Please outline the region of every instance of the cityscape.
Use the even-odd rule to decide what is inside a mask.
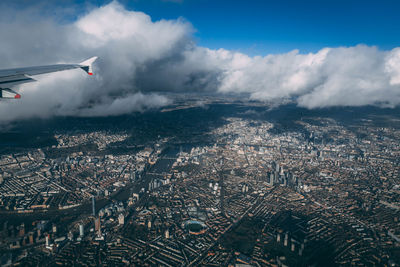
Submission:
[[[158,113],[176,119],[179,125],[172,126],[171,135],[161,129],[170,122],[164,117],[165,123],[145,142],[136,145],[129,130],[64,131],[54,134],[55,143],[37,148],[28,148],[17,153],[3,152],[0,159],[1,181],[0,196],[2,264],[36,265],[45,266],[61,265],[154,266],[311,266],[350,265],[363,266],[395,266],[399,263],[400,239],[399,183],[400,135],[397,115],[367,115],[354,118],[352,122],[315,112],[292,118],[293,125],[283,125],[290,120],[287,116],[280,118],[272,115],[285,113],[290,116],[292,107],[270,110],[256,103],[231,104],[208,101],[208,108],[182,104]],[[209,121],[210,127],[195,130],[184,123],[194,114],[201,118],[209,113],[217,114],[220,118]],[[172,134],[178,129],[187,139]],[[266,119],[258,116],[264,110]]]

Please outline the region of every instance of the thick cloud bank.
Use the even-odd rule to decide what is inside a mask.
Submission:
[[[316,53],[304,54],[294,51],[284,54],[250,57],[244,54],[221,49],[215,50],[196,46],[192,39],[193,27],[184,19],[152,21],[149,16],[141,12],[128,11],[116,1],[107,5],[93,9],[72,23],[58,23],[51,17],[32,15],[29,9],[20,11],[1,9],[0,14],[0,31],[1,41],[0,68],[59,63],[75,62],[95,55],[100,57],[94,66],[95,75],[91,77],[80,70],[69,71],[39,76],[36,83],[25,84],[17,87],[23,97],[20,101],[0,101],[0,122],[36,117],[47,117],[57,115],[92,116],[116,115],[158,107],[171,103],[163,92],[210,92],[248,95],[251,99],[266,101],[273,100],[292,99],[302,106],[309,108],[336,106],[355,106],[366,105],[395,106],[400,103],[400,47],[389,51],[382,51],[377,48],[361,45],[353,47],[325,48]],[[12,18],[4,12],[16,12]]]

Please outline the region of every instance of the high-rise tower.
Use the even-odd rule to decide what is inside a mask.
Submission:
[[[95,201],[95,196],[92,196],[92,215],[95,216],[96,216]]]

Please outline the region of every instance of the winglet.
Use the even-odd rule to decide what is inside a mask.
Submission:
[[[92,68],[92,63],[99,57],[95,56],[80,63],[79,64],[80,67],[84,70],[90,75],[93,75]]]

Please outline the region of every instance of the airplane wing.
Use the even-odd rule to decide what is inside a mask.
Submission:
[[[93,75],[92,68],[92,64],[98,57],[93,57],[78,64],[61,64],[42,66],[29,67],[10,69],[6,69],[0,70],[0,99],[4,98],[13,99],[18,99],[22,96],[10,88],[16,85],[24,83],[37,81],[31,77],[31,76],[73,69],[80,68],[87,72],[89,75]]]

